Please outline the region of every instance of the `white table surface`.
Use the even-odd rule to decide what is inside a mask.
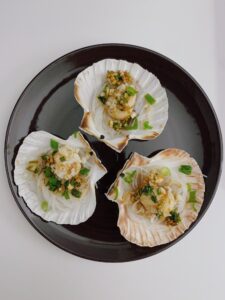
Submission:
[[[52,299],[56,300],[79,299],[147,299],[188,300],[192,299],[217,300],[225,299],[225,182],[223,177],[213,202],[203,219],[193,231],[176,245],[157,255],[143,260],[127,263],[114,264],[93,262],[73,256],[54,246],[33,229],[19,210],[11,194],[7,181],[4,167],[3,152],[5,131],[10,114],[19,96],[29,81],[44,67],[51,61],[68,52],[87,45],[108,42],[121,42],[144,46],[162,53],[176,61],[194,76],[209,96],[218,114],[224,132],[225,129],[224,115],[225,111],[225,27],[224,15],[225,9],[225,1],[199,0],[180,1],[116,0],[112,2],[101,0],[89,1],[85,0],[61,1],[40,0],[36,1],[18,1],[0,0],[0,99],[1,103],[0,116],[1,157],[0,180],[1,201],[0,212],[0,299],[5,300]]]

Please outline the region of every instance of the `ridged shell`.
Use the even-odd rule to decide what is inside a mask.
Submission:
[[[80,128],[84,131],[94,136],[99,139],[102,134],[105,138],[102,141],[118,152],[121,152],[127,144],[129,140],[134,139],[147,140],[156,138],[163,130],[166,124],[168,117],[168,101],[165,89],[161,85],[157,77],[136,63],[131,63],[123,60],[109,59],[104,59],[87,68],[78,75],[74,84],[74,94],[77,101],[84,108],[84,113]],[[117,132],[108,126],[109,117],[104,111],[103,106],[97,98],[104,84],[106,73],[110,70],[125,70],[130,72],[138,88],[138,92],[134,110],[138,113],[138,129],[136,130]],[[154,105],[147,105],[144,96],[148,93],[154,97],[156,101]],[[149,123],[153,128],[144,131],[143,126],[144,121],[149,121]]]
[[[59,224],[70,224],[72,225],[81,223],[87,220],[93,213],[96,207],[95,184],[107,172],[105,168],[97,157],[94,151],[90,147],[89,143],[85,140],[81,133],[77,133],[76,137],[73,135],[66,140],[61,139],[44,131],[37,131],[29,134],[24,140],[19,149],[15,162],[14,178],[18,188],[18,193],[24,200],[30,209],[36,214],[40,216],[47,221],[52,221]],[[50,191],[45,186],[40,184],[40,177],[36,177],[26,169],[28,162],[36,159],[50,150],[50,139],[53,139],[62,145],[67,145],[75,149],[79,149],[82,153],[92,151],[93,155],[89,158],[87,162],[91,170],[89,176],[89,187],[87,193],[79,199],[73,197],[67,200],[64,197],[56,195]],[[49,207],[50,208],[46,213],[41,208],[41,203],[43,200],[48,201]]]
[[[196,219],[201,208],[204,198],[205,185],[202,173],[196,161],[186,152],[179,149],[171,148],[162,151],[150,159],[135,153],[132,156],[126,163],[123,168],[119,173],[115,181],[111,186],[107,194],[108,199],[117,202],[119,209],[118,226],[122,235],[129,241],[138,245],[152,247],[170,242],[174,240],[184,233]],[[122,202],[122,197],[124,192],[130,189],[129,185],[119,176],[122,172],[132,170],[137,170],[137,172],[144,172],[156,167],[165,167],[165,166],[170,168],[173,176],[183,184],[183,203],[181,203],[180,212],[181,219],[182,221],[175,226],[168,226],[161,222],[156,218],[152,220],[149,220],[139,215],[127,205]],[[188,200],[188,195],[186,189],[187,183],[191,184],[191,188],[196,190],[196,197],[197,203],[194,211]],[[192,165],[192,173],[188,176],[178,171],[180,165]],[[117,200],[115,200],[115,187],[118,187],[119,192]],[[133,186],[138,183],[134,181]]]

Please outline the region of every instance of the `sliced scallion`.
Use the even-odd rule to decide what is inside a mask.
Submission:
[[[145,97],[145,101],[146,100],[148,104],[152,105],[157,101],[148,93],[143,97]]]
[[[149,121],[144,121],[143,125],[143,129],[146,130],[154,128],[153,127],[153,125],[152,127],[149,123]]]
[[[41,202],[41,209],[45,212],[49,211],[48,210],[48,202],[44,200]]]
[[[50,145],[53,150],[58,151],[59,144],[56,140],[52,139],[50,141]]]
[[[187,175],[190,175],[192,172],[192,166],[190,165],[181,165],[179,168],[179,172],[183,173]]]

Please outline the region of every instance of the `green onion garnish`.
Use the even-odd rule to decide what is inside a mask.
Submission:
[[[151,105],[153,105],[156,101],[149,93],[144,96],[146,101]]]
[[[191,184],[190,183],[187,183],[187,189],[189,193],[192,189],[191,186]]]
[[[157,218],[160,219],[163,215],[164,214],[160,211],[159,210],[156,214]]]
[[[136,89],[131,86],[127,86],[126,91],[129,96],[133,96],[136,95],[138,91]]]
[[[170,169],[168,167],[164,167],[160,169],[160,174],[164,177],[171,175]]]
[[[157,203],[157,197],[155,195],[151,195],[151,200],[155,203]]]
[[[34,171],[35,174],[38,174],[39,172],[39,168],[36,168]]]
[[[107,100],[108,99],[104,96],[99,96],[97,97],[100,102],[102,102],[102,104],[105,104]]]
[[[48,202],[44,200],[41,202],[41,209],[45,212],[49,211],[48,210]]]
[[[134,130],[138,129],[138,120],[136,116],[134,119],[132,119],[131,123],[123,128],[126,130]]]
[[[79,198],[81,197],[81,192],[80,191],[76,189],[72,189],[71,193],[74,197]]]
[[[53,139],[50,140],[50,145],[53,150],[58,151],[59,143]]]
[[[154,127],[150,125],[148,121],[144,121],[143,126],[144,131],[145,130],[151,129]]]
[[[90,171],[90,169],[86,168],[82,168],[79,173],[82,175],[87,176]]]
[[[141,194],[142,193],[146,195],[151,195],[151,194],[153,190],[153,188],[149,185],[148,185],[144,186],[145,187],[141,190]]]
[[[119,192],[118,187],[115,187],[114,189],[114,193],[115,195],[114,200],[118,200],[117,199],[119,195]]]
[[[44,170],[44,175],[48,178],[54,175],[50,167],[46,167]]]
[[[130,172],[126,172],[125,174],[126,175],[122,177],[125,182],[129,184],[131,184],[136,173],[136,170]]]
[[[190,203],[195,202],[196,202],[196,190],[191,190],[190,192],[189,201]]]
[[[65,190],[62,195],[62,197],[63,195],[66,200],[70,199],[69,191],[67,190]]]
[[[49,155],[45,154],[41,156],[42,160],[47,161],[48,160],[48,156]]]
[[[170,212],[170,214],[169,219],[176,223],[176,224],[180,222],[181,220],[180,215],[177,211],[177,209],[174,209],[174,210]]]
[[[61,156],[60,159],[61,162],[64,162],[66,160],[65,156]]]
[[[157,195],[161,195],[161,189],[159,188],[158,187],[156,193],[157,191]]]
[[[79,187],[81,185],[80,182],[79,182],[75,180],[77,179],[73,178],[68,182],[74,187]]]
[[[55,150],[52,152],[52,156],[54,156],[58,151],[59,150]]]
[[[119,81],[119,80],[123,80],[123,78],[120,73],[118,73],[115,75],[115,79]]]
[[[196,199],[196,193],[197,191],[192,189],[192,188],[190,183],[187,183],[187,190],[189,193],[189,198],[187,202],[188,204],[189,202],[192,206],[192,208],[195,212],[196,210],[195,204],[198,203]]]
[[[55,176],[56,175],[52,176],[48,179],[49,190],[52,191],[54,191],[61,187],[62,184],[61,181],[56,178]]]
[[[75,178],[72,178],[69,182],[71,185],[75,187],[76,186],[76,182]]]
[[[73,134],[74,138],[77,138],[77,136],[79,132],[80,131],[75,131]]]
[[[38,161],[29,161],[27,168],[26,168],[27,170],[36,174],[39,172],[39,165]]]
[[[196,199],[196,190],[190,190],[189,193],[189,197],[188,204],[189,202],[192,206],[192,208],[195,212],[197,210],[195,206],[196,203],[198,203]]]
[[[67,188],[68,187],[70,182],[68,181],[70,180],[66,180],[64,183],[64,187]]]
[[[179,168],[179,172],[183,173],[187,175],[190,175],[192,172],[192,166],[188,165],[181,165]]]

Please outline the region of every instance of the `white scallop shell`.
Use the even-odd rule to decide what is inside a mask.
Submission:
[[[96,207],[95,184],[107,172],[105,168],[97,157],[94,151],[90,147],[89,143],[85,140],[83,136],[78,132],[76,136],[72,135],[66,140],[62,139],[43,131],[37,131],[29,134],[24,140],[19,149],[15,162],[14,178],[18,188],[18,193],[24,200],[30,209],[36,214],[40,216],[47,221],[52,221],[59,224],[78,224],[87,220],[93,213]],[[56,195],[47,189],[48,188],[41,183],[40,177],[33,174],[26,169],[29,161],[38,159],[42,155],[51,150],[50,145],[50,139],[54,139],[62,145],[67,145],[75,149],[79,149],[80,153],[84,155],[92,151],[93,155],[89,157],[86,163],[90,168],[91,170],[89,174],[89,187],[87,193],[79,199],[72,196],[67,201],[64,197]],[[46,212],[41,209],[41,203],[43,200],[48,201],[49,210]]]
[[[121,152],[127,144],[129,140],[134,139],[147,140],[156,138],[163,130],[168,119],[168,101],[165,89],[161,86],[160,82],[156,76],[135,63],[131,63],[123,60],[109,59],[104,59],[87,68],[78,75],[75,81],[74,94],[77,101],[84,108],[84,113],[80,128],[84,131],[98,138],[98,140],[102,134],[105,138],[102,141],[118,152]],[[109,117],[104,111],[103,106],[97,98],[104,84],[106,74],[108,70],[126,70],[131,74],[137,86],[138,92],[135,105],[135,110],[138,114],[138,128],[140,129],[117,132],[108,126]],[[143,95],[148,93],[154,97],[156,101],[154,105],[147,105]],[[153,129],[143,130],[143,122],[147,120],[152,125]]]
[[[138,245],[152,247],[170,242],[180,236],[196,219],[201,208],[204,198],[205,185],[202,173],[196,161],[186,152],[179,149],[172,148],[162,151],[150,159],[135,153],[132,156],[126,163],[122,170],[119,173],[116,180],[111,186],[107,194],[108,199],[117,202],[119,209],[118,226],[122,235],[129,241]],[[123,204],[122,199],[124,192],[129,191],[131,186],[125,182],[119,175],[121,172],[128,171],[137,170],[137,174],[141,174],[154,168],[165,167],[170,167],[171,175],[174,179],[182,184],[182,191],[179,197],[180,197],[178,209],[182,221],[175,226],[168,226],[166,225],[156,217],[149,219],[147,219],[137,214],[131,205]],[[194,211],[188,200],[187,183],[191,184],[191,188],[196,190],[196,198],[197,202],[196,206]],[[192,165],[192,173],[188,176],[178,171],[180,165]],[[119,192],[118,198],[115,200],[115,187],[117,187]],[[138,176],[137,176],[133,183],[134,188],[137,184]]]

